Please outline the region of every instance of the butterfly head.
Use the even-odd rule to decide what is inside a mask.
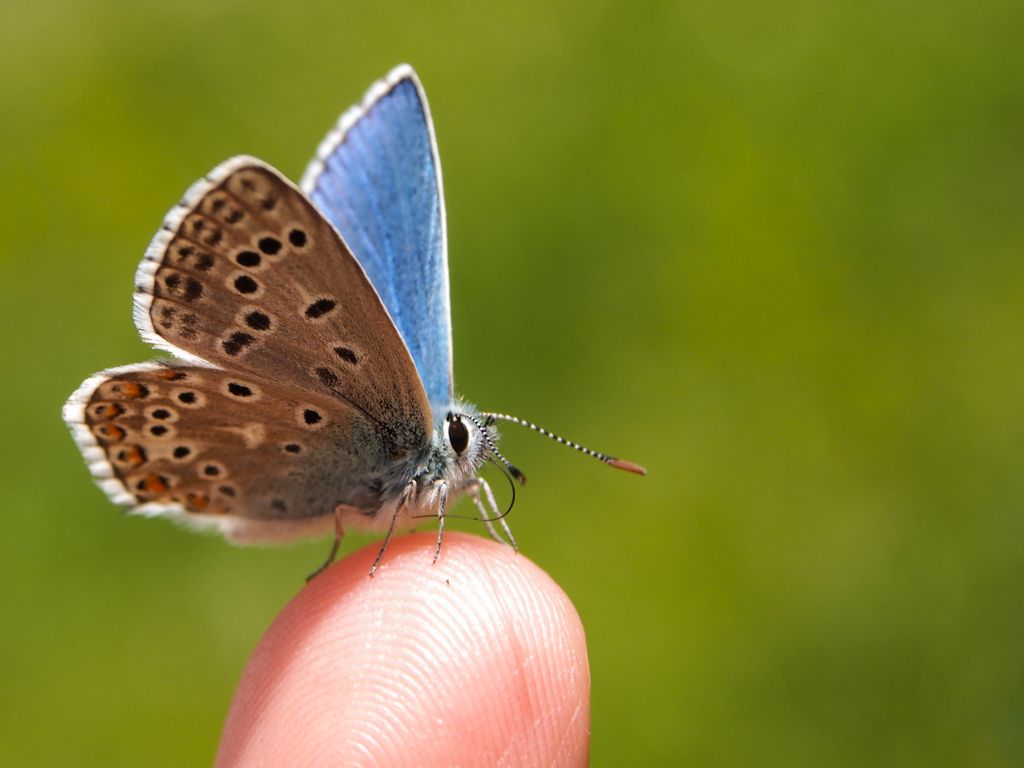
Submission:
[[[456,478],[467,479],[475,476],[484,463],[491,461],[521,483],[525,482],[525,476],[502,455],[497,446],[499,435],[494,421],[483,416],[469,403],[455,402],[448,410],[439,425],[436,443],[444,456],[443,464],[448,475]]]

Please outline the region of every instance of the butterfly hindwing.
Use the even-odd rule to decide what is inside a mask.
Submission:
[[[321,145],[302,182],[303,189],[341,234],[367,273],[412,354],[431,404],[447,408],[453,395],[451,327],[447,259],[446,227],[441,172],[432,123],[424,91],[411,67],[402,64],[371,88],[361,104],[347,111]]]
[[[292,538],[324,525],[339,503],[371,510],[378,508],[380,483],[371,468],[386,466],[390,458],[370,422],[362,413],[330,397],[275,384],[250,375],[200,366],[171,366],[149,363],[104,372],[86,381],[67,403],[64,415],[101,486],[115,502],[133,507],[139,513],[169,515],[197,525],[219,528],[231,538],[249,540]]]
[[[136,280],[136,320],[143,337],[189,361],[221,367],[333,399],[364,414],[380,430],[380,438],[393,453],[416,452],[428,445],[432,428],[429,406],[412,358],[364,272],[335,231],[298,189],[273,169],[254,158],[238,157],[224,163],[190,189],[182,203],[171,211],[140,266]]]

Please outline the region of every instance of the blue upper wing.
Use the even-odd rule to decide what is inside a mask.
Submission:
[[[434,411],[448,407],[453,395],[452,345],[447,260],[446,228],[441,173],[431,118],[425,95],[414,70],[402,64],[370,88],[362,103],[343,114],[336,128],[325,138],[303,178],[302,187],[325,216],[336,227],[368,275],[410,351]]]

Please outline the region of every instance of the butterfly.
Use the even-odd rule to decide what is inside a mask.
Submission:
[[[644,475],[643,467],[588,449],[514,416],[480,411],[454,394],[444,195],[434,130],[422,84],[411,67],[402,64],[371,87],[360,104],[347,110],[321,144],[298,188],[271,166],[247,155],[231,158],[194,184],[165,218],[135,274],[134,319],[142,338],[173,358],[105,370],[87,379],[68,399],[62,413],[95,479],[113,501],[140,515],[165,516],[197,528],[213,528],[235,543],[279,542],[335,532],[329,565],[346,528],[370,528],[387,533],[370,573],[375,571],[394,532],[427,515],[438,520],[435,562],[440,554],[447,508],[458,495],[468,495],[493,538],[516,544],[481,468],[488,461],[519,483],[526,479],[498,450],[497,421],[519,423],[621,469]]]

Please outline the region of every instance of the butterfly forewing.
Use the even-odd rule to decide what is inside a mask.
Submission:
[[[346,112],[321,145],[303,180],[302,187],[351,247],[379,293],[412,354],[432,404],[447,408],[453,397],[451,320],[450,316],[445,215],[440,164],[426,96],[411,66],[401,65],[372,87],[361,104]]]
[[[432,427],[429,406],[411,357],[368,278],[337,233],[300,191],[273,169],[254,159],[244,157],[225,162],[188,192],[184,201],[171,212],[147,254],[137,276],[136,318],[141,332],[154,343],[183,357],[331,398],[363,414],[377,428],[377,439],[390,454],[417,452],[428,444]]]
[[[137,507],[141,512],[180,513],[191,521],[218,526],[239,538],[282,538],[305,533],[295,522],[328,519],[339,503],[375,511],[379,503],[377,470],[386,467],[392,459],[376,436],[376,426],[359,411],[322,394],[298,390],[245,374],[197,366],[170,367],[158,364],[143,364],[101,374],[86,382],[68,404],[65,415],[106,491],[115,501]]]

